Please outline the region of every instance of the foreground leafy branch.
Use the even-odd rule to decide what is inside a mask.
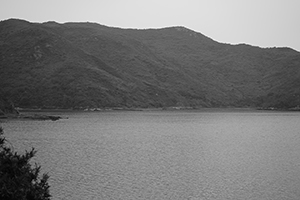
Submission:
[[[0,126],[0,199],[3,200],[49,200],[50,198],[48,180],[49,176],[47,174],[43,174],[41,178],[39,176],[40,170],[40,166],[36,164],[33,168],[29,162],[32,157],[34,157],[36,152],[33,147],[31,151],[26,151],[24,155],[20,155],[12,150],[10,146],[6,145],[7,141],[3,136],[3,130]]]

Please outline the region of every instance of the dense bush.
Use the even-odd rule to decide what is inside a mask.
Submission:
[[[41,178],[39,177],[40,169],[40,165],[35,164],[34,168],[29,162],[30,160],[34,156],[36,152],[33,147],[31,151],[26,151],[24,155],[20,155],[12,150],[11,145],[7,145],[8,141],[3,137],[3,130],[0,126],[0,199],[3,200],[49,200],[50,198],[48,180],[49,176],[47,174],[43,174]]]

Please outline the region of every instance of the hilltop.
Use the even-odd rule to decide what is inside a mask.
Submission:
[[[202,34],[181,26],[158,29],[125,29],[109,27],[94,23],[70,23],[60,24],[55,22],[37,23],[31,23],[23,20],[11,19],[0,22],[0,82],[2,93],[6,98],[13,102],[16,107],[33,108],[74,108],[103,107],[144,108],[182,106],[187,107],[272,107],[282,109],[293,108],[300,105],[300,53],[290,48],[260,48],[245,44],[233,45],[220,43]]]

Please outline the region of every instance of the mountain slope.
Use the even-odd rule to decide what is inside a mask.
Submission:
[[[278,48],[264,49],[243,44],[237,45],[221,44],[201,34],[182,27],[140,30],[112,28],[93,23],[71,23],[61,24],[50,22],[40,24],[12,19],[0,22],[0,82],[2,93],[19,107],[75,108],[96,107],[157,107],[180,106],[205,107],[225,107],[229,106],[238,107],[267,107],[290,108],[300,105],[300,53],[288,48]]]

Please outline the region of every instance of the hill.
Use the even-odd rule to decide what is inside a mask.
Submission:
[[[0,82],[2,93],[6,98],[11,100],[17,107],[38,108],[73,108],[102,107],[123,107],[127,108],[138,107],[170,107],[174,106],[197,107],[271,107],[283,109],[297,107],[300,103],[300,53],[290,48],[260,48],[244,44],[234,45],[219,43],[201,34],[183,27],[172,27],[160,29],[147,29],[143,30],[114,28],[92,23],[70,23],[60,24],[55,22],[35,23],[14,19],[0,21]]]
[[[2,118],[6,118],[8,113],[8,115],[14,115],[16,116],[20,114],[19,113],[17,109],[16,110],[12,102],[7,99],[0,93],[0,119]]]

